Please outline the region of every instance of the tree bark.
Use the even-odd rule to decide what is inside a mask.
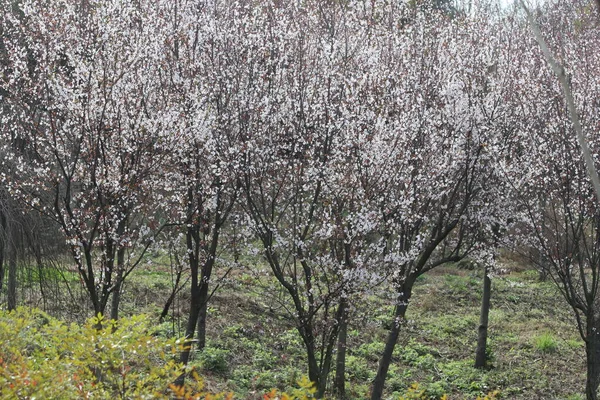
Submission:
[[[600,382],[600,321],[595,321],[595,318],[591,318],[592,320],[588,320],[587,328],[586,343],[587,374],[586,385],[586,400],[598,400],[598,389]]]
[[[125,248],[120,247],[117,253],[117,270],[115,287],[114,287],[112,295],[111,308],[111,313],[110,318],[113,320],[118,320],[119,314],[119,309],[121,293],[125,260]]]
[[[346,309],[343,312],[342,317],[339,323],[340,323],[337,345],[336,366],[336,373],[334,383],[334,392],[338,400],[346,400],[345,385],[345,366],[346,358],[347,336],[348,313]]]
[[[0,292],[2,291],[4,280],[5,271],[4,264],[5,257],[8,250],[7,245],[7,234],[8,236],[7,227],[7,221],[4,213],[0,208]]]
[[[164,306],[159,319],[159,323],[162,323],[167,316],[170,308],[176,296],[180,289],[179,286],[180,281],[182,272],[181,270],[178,270],[176,276],[175,284],[171,293]]]
[[[402,322],[405,318],[405,315],[412,292],[412,283],[405,282],[400,289],[395,308],[394,317],[394,321],[386,342],[384,350],[380,358],[377,374],[374,380],[371,396],[371,400],[380,400],[382,397],[384,386],[392,356],[399,334]]]
[[[483,290],[480,318],[480,322],[478,330],[478,338],[475,361],[475,368],[485,368],[487,359],[486,354],[487,345],[488,327],[491,293],[491,279],[488,277],[489,269],[486,265],[484,273]]]
[[[197,324],[200,310],[199,297],[199,289],[197,285],[192,284],[191,292],[190,309],[186,329],[184,345],[180,355],[180,361],[183,365],[187,366],[189,359],[193,342],[193,339]],[[185,378],[185,371],[175,380],[174,384],[177,386],[183,386]]]
[[[200,308],[198,292],[198,288],[192,288],[192,297],[190,303],[190,312],[188,317],[188,321],[186,327],[185,342],[185,347],[181,354],[180,362],[187,366],[189,358],[192,343],[197,324]]]
[[[8,240],[8,245],[9,249],[8,254],[8,295],[7,302],[8,310],[10,311],[15,309],[17,304],[17,294],[16,296],[17,288],[17,253],[18,249],[17,242],[17,235],[14,228],[11,226],[10,233]]]
[[[307,350],[308,366],[308,371],[309,379],[318,389],[319,385],[320,372],[318,366],[316,355],[314,338],[312,334],[312,325],[308,325],[308,328],[305,326],[299,329],[304,329],[305,333],[300,332],[302,338],[305,344]],[[310,333],[306,334],[307,331],[310,331]]]
[[[208,290],[208,282],[202,282],[199,292],[199,308],[197,322],[197,350],[203,350],[206,346],[206,331],[207,319],[208,297],[209,297]]]

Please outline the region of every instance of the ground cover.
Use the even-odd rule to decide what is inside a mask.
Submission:
[[[419,279],[396,350],[386,386],[386,398],[397,399],[418,387],[427,398],[472,399],[497,391],[503,399],[581,399],[585,380],[585,358],[584,347],[568,308],[551,282],[540,282],[536,272],[511,265],[493,278],[492,305],[490,316],[488,369],[480,370],[473,368],[483,275],[481,269],[450,265],[436,269]],[[302,343],[287,312],[286,295],[279,290],[268,273],[249,269],[231,272],[211,300],[208,315],[207,348],[202,352],[194,353],[191,362],[203,378],[205,389],[210,392],[235,392],[237,398],[258,399],[272,388],[289,392],[298,387],[297,383],[306,373]],[[361,399],[367,396],[391,321],[392,309],[389,293],[385,285],[356,301],[348,332],[347,389],[350,398]],[[174,301],[168,318],[159,324],[158,317],[172,286],[174,275],[167,262],[147,263],[135,271],[126,283],[122,306],[123,318],[141,314],[149,315],[155,334],[169,339],[182,337],[187,310],[188,292],[184,287]],[[61,303],[58,308],[63,319],[69,319]],[[34,296],[27,296],[32,305],[41,306]],[[75,321],[80,318],[80,308],[73,316]],[[53,305],[45,304],[50,314]]]

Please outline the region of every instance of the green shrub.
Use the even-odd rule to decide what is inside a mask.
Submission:
[[[372,372],[367,363],[367,362],[360,359],[354,356],[350,355],[346,357],[346,370],[347,376],[351,379],[359,381],[367,381],[372,378]]]
[[[535,337],[533,343],[535,349],[541,352],[546,353],[552,353],[558,350],[558,344],[555,338],[552,334],[548,333],[543,333],[542,335]]]
[[[135,399],[159,399],[182,398],[193,400],[229,400],[233,398],[233,393],[210,394],[203,391],[203,381],[194,368],[188,368],[185,384],[179,388],[171,383],[184,372],[183,366],[175,361],[183,348],[179,340],[161,337],[147,316],[136,316],[115,322],[104,320],[101,316],[91,319],[83,326],[63,323],[38,310],[22,308],[10,312],[0,310],[0,398],[10,400],[35,398],[46,399],[108,399],[112,398]],[[314,388],[308,378],[301,378],[288,394],[272,391],[264,396],[265,399],[296,399],[301,400],[313,398]],[[215,371],[222,372],[227,369],[228,352],[222,349],[208,347],[200,356],[203,367]],[[268,384],[277,383],[278,376],[265,373],[263,378],[272,380]]]
[[[446,399],[446,395],[445,393],[447,389],[445,382],[437,381],[439,382],[433,382],[423,386],[425,386],[424,395],[425,393],[426,398],[433,399]]]
[[[220,374],[224,374],[228,372],[228,359],[230,352],[227,350],[211,347],[206,347],[198,354],[198,358],[202,369],[211,372]]]
[[[394,393],[393,399],[398,400],[428,400],[432,399],[437,400],[447,400],[447,395],[444,393],[442,384],[434,383],[425,386],[424,388],[419,385],[419,383],[413,383],[407,390],[401,393],[399,392]]]
[[[38,310],[19,308],[13,312],[0,311],[0,399],[41,398],[79,399],[86,398],[171,398],[170,383],[183,372],[182,366],[175,361],[181,348],[178,341],[158,336],[146,316],[137,316],[117,321],[107,321],[100,317],[92,318],[83,326],[63,323]],[[186,386],[177,390],[193,397],[201,394],[202,380],[186,379]]]
[[[372,342],[370,343],[366,343],[361,345],[355,352],[357,355],[361,356],[370,361],[375,362],[379,360],[379,357],[382,353],[386,344],[382,342]]]

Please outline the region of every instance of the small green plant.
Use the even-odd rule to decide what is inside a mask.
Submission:
[[[548,333],[544,333],[539,336],[535,337],[533,343],[535,349],[543,353],[551,353],[556,352],[558,348],[558,344],[555,338],[552,334]]]
[[[204,370],[220,374],[224,374],[228,372],[228,363],[229,351],[223,349],[211,347],[206,347],[199,353],[198,357],[201,366]]]
[[[289,394],[285,393],[279,393],[277,389],[273,389],[268,393],[263,396],[263,400],[306,400],[315,398],[316,388],[314,387],[314,383],[310,381],[307,377],[304,377],[297,382],[299,388],[291,390]]]
[[[372,378],[371,374],[371,370],[368,365],[367,362],[355,356],[349,355],[346,360],[346,370],[349,378],[359,381],[367,381]]]
[[[442,386],[444,385],[438,385],[435,383],[426,386],[422,389],[419,383],[413,383],[405,392],[397,395],[399,397],[394,397],[395,400],[428,400],[432,399],[439,400],[447,400],[447,395],[443,393]]]
[[[496,390],[497,391],[490,392],[488,393],[483,397],[478,396],[476,400],[493,400],[498,399],[500,395],[500,391]]]
[[[93,318],[84,325],[66,324],[38,310],[22,308],[10,312],[0,311],[0,368],[0,398],[7,399],[34,398],[50,398],[71,399],[94,398],[102,399],[115,398],[171,398],[173,394],[184,394],[187,399],[224,399],[232,396],[223,394],[213,396],[203,392],[203,382],[194,370],[188,370],[190,377],[182,387],[174,387],[171,383],[184,372],[182,365],[175,361],[182,342],[156,335],[156,329],[152,327],[151,319],[145,316],[135,316],[117,321],[106,321],[101,314]]]
[[[424,388],[425,390],[424,392],[428,399],[447,399],[446,393],[447,389],[447,385],[444,382],[438,381],[427,384]]]

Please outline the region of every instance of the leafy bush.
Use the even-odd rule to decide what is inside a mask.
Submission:
[[[23,308],[10,312],[0,310],[0,374],[0,399],[42,398],[79,399],[108,399],[112,398],[163,399],[175,398],[217,400],[233,399],[233,393],[210,394],[203,390],[203,381],[194,368],[185,371],[190,376],[181,387],[173,385],[174,380],[184,372],[183,366],[176,361],[182,341],[163,337],[156,331],[162,329],[152,327],[150,318],[142,315],[116,321],[107,321],[101,316],[90,319],[85,325],[67,324],[53,318],[39,310]],[[290,390],[290,395],[273,391],[265,395],[264,399],[301,400],[313,398],[314,386],[306,377],[298,381],[299,388]],[[200,356],[204,368],[221,372],[227,369],[227,350],[208,347]]]
[[[292,390],[289,395],[285,393],[279,393],[276,389],[272,389],[271,391],[263,396],[263,400],[306,400],[315,398],[316,389],[313,383],[305,377],[298,381],[299,388]]]
[[[38,310],[19,308],[12,312],[0,311],[0,370],[0,397],[4,399],[37,398],[83,399],[88,398],[171,398],[173,390],[184,393],[190,398],[204,397],[208,394],[202,392],[202,380],[194,373],[197,379],[188,379],[182,389],[169,386],[183,371],[182,366],[175,361],[181,347],[178,341],[158,336],[146,316],[136,316],[116,322],[104,320],[101,316],[91,319],[83,326],[63,323]],[[212,398],[225,398],[224,394]]]
[[[432,384],[425,388],[420,387],[419,383],[414,383],[403,393],[396,393],[394,397],[395,400],[426,400],[433,399],[446,400],[448,396],[442,392],[440,394],[438,389],[441,389],[436,384]]]
[[[211,347],[206,347],[198,354],[198,358],[201,366],[203,370],[214,372],[212,373],[224,374],[228,372],[228,363],[229,351],[223,349]]]
[[[346,372],[349,378],[360,381],[367,381],[372,378],[372,372],[367,363],[367,362],[355,356],[349,355],[346,359]]]
[[[375,362],[379,360],[379,356],[383,351],[386,343],[376,341],[374,342],[362,344],[359,348],[355,350],[355,354],[364,358],[370,361]]]
[[[543,353],[551,353],[555,352],[558,348],[558,344],[556,340],[552,334],[548,333],[543,334],[534,338],[534,348]]]

